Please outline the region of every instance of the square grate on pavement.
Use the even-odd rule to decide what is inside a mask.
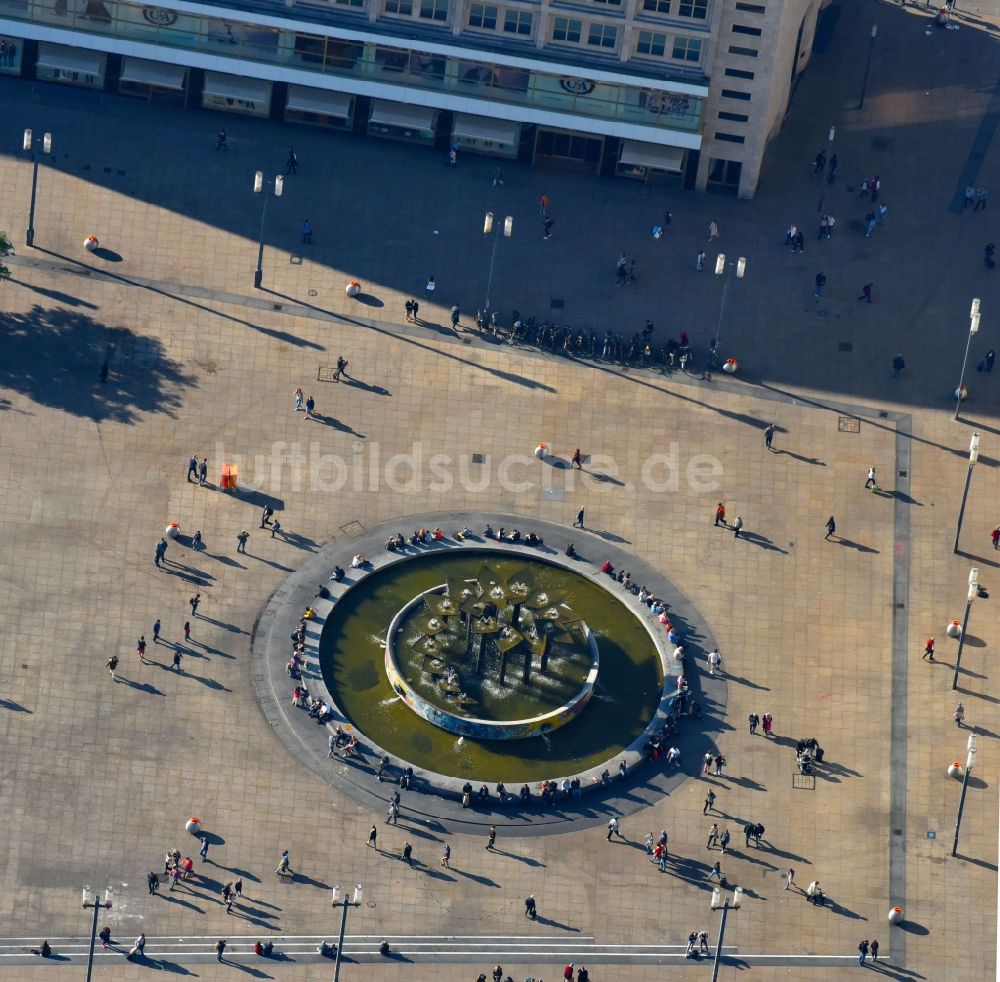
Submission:
[[[364,526],[359,521],[353,521],[339,527],[341,532],[348,536],[356,536],[361,534],[364,530]]]
[[[815,775],[809,775],[793,772],[792,777],[793,777],[792,784],[793,789],[808,790],[815,790],[816,784],[816,780]]]
[[[302,256],[298,255],[292,255],[290,258],[290,264],[295,265],[302,265]]]
[[[324,382],[331,382],[336,381],[334,374],[337,368],[333,367],[322,367],[318,369],[317,381]]]
[[[840,416],[838,419],[838,430],[841,432],[856,433],[860,433],[860,420],[854,417]]]

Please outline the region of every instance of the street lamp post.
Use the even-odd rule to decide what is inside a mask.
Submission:
[[[867,84],[872,58],[874,45],[877,34],[877,23],[873,23],[870,35],[870,43],[860,97],[858,105],[859,110],[863,108]]]
[[[739,909],[742,902],[743,888],[737,886],[734,890],[731,904],[728,897],[723,898],[721,888],[717,887],[712,891],[711,910],[721,909],[722,911],[719,935],[714,958],[712,982],[717,982],[728,912],[730,909],[735,910]]]
[[[33,247],[34,241],[34,221],[39,163],[39,156],[34,148],[36,143],[41,143],[42,153],[50,155],[52,151],[52,135],[46,131],[40,140],[34,138],[32,129],[26,128],[23,134],[23,150],[30,153],[33,166],[31,192],[28,225],[26,233],[26,246]]]
[[[956,823],[955,833],[951,855],[955,857],[957,852],[960,830],[969,779],[974,766],[977,752],[976,745],[976,734],[970,732],[967,743],[968,753]]]
[[[715,266],[715,272],[716,276],[724,277],[724,283],[715,335],[712,345],[710,359],[715,360],[718,356],[718,349],[728,288],[731,277],[725,275],[727,263],[725,254],[718,254]],[[743,256],[736,261],[736,277],[740,279],[744,278],[746,270],[746,260]]]
[[[978,459],[980,436],[979,432],[974,432],[970,438],[969,463],[957,527],[953,551],[956,555],[959,550],[959,542],[974,467]]]
[[[90,886],[84,886],[82,893],[82,908],[94,910],[87,968],[87,982],[91,982],[93,966],[99,911],[111,908],[110,890],[105,890],[105,899],[102,901],[92,894]]]
[[[342,897],[340,885],[334,885],[332,889],[332,901],[331,906],[343,908],[339,939],[335,956],[335,967],[334,982],[339,982],[342,953],[346,927],[348,907],[360,907],[363,893],[363,884],[357,883],[353,891],[353,897],[349,899],[345,893]]]
[[[966,637],[966,631],[973,602],[978,594],[978,583],[979,571],[978,567],[973,567],[969,572],[967,602],[957,654],[953,677],[952,690],[957,688],[961,659]]]
[[[490,294],[497,248],[500,236],[494,234],[494,212],[487,212],[484,218],[483,233],[486,237],[493,235],[493,241],[484,309],[484,313],[488,313],[490,308]],[[512,234],[513,218],[509,215],[504,218],[503,231],[503,237],[510,238]]]
[[[974,298],[970,310],[970,324],[959,383],[955,393],[956,401],[955,420],[959,418],[963,394],[964,379],[972,338],[978,332],[980,324],[980,298]]]
[[[264,191],[264,184],[273,184],[273,191],[274,197],[280,197],[283,192],[283,176],[277,175],[272,182],[265,180],[263,171],[256,171],[253,188],[255,194],[263,194],[263,199],[260,228],[259,246],[257,266],[254,277],[254,287],[260,290],[262,281],[262,264],[264,248],[264,237],[266,212],[269,196]]]

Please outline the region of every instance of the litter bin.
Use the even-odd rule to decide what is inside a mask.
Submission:
[[[220,485],[220,489],[233,491],[237,489],[238,483],[238,470],[237,465],[231,464],[223,464],[221,474]]]

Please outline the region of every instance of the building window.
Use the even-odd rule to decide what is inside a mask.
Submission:
[[[333,1],[339,5],[343,5],[355,7],[364,7],[364,0],[335,0]]]
[[[620,6],[622,0],[595,0],[595,2],[602,3],[610,5]]]
[[[556,17],[554,20],[552,36],[553,41],[557,41],[573,43],[579,43],[581,38],[582,26],[582,21],[563,17]]]
[[[701,55],[702,41],[699,39],[681,36],[676,36],[673,41],[672,53],[671,57],[676,60],[682,60],[692,62],[699,62]]]
[[[394,14],[402,16],[412,16],[412,0],[385,0],[384,12],[387,14]]]
[[[762,36],[762,29],[738,24],[733,24],[732,29],[733,33],[754,36]]]
[[[663,57],[665,53],[666,41],[666,34],[647,31],[639,31],[638,40],[636,50],[638,54]]]
[[[643,10],[649,12],[664,14],[670,14],[671,10],[671,0],[643,0]]]
[[[717,114],[719,119],[737,122],[748,122],[749,118],[748,115],[729,112],[721,111]]]
[[[765,14],[766,10],[765,6],[761,4],[748,3],[744,2],[737,2],[734,8],[738,11],[760,14]]]
[[[446,21],[448,16],[448,0],[421,0],[419,16],[424,19],[429,19],[437,21]]]
[[[469,28],[477,28],[485,30],[495,30],[497,25],[498,10],[497,6],[481,3],[473,3],[470,8],[468,22]]]
[[[530,35],[532,27],[533,16],[531,12],[522,10],[508,9],[505,13],[503,28],[504,32],[522,35]]]
[[[679,16],[687,17],[705,20],[707,17],[707,12],[708,0],[679,0],[678,12]]]
[[[754,72],[731,68],[726,68],[724,73],[727,77],[731,77],[752,80],[756,77]]]
[[[587,44],[594,46],[606,48],[615,48],[617,37],[617,27],[614,25],[591,23],[589,31]]]
[[[728,89],[721,89],[721,96],[723,97],[745,101],[751,101],[751,94],[749,93]]]
[[[717,141],[736,143],[741,144],[745,143],[745,137],[741,135],[732,134],[720,131],[716,131],[714,137]]]
[[[758,55],[758,49],[736,46],[729,46],[728,51],[730,54],[739,55],[756,58]]]

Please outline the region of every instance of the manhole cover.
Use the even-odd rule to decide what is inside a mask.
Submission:
[[[290,264],[295,265],[302,265],[302,256],[292,255],[290,258]]]
[[[838,419],[838,428],[839,432],[860,433],[860,420],[856,418],[841,416]]]
[[[936,831],[928,831],[927,834],[927,838],[930,839],[936,839],[937,834]]]
[[[853,343],[846,341],[842,341],[838,343],[838,351],[843,352],[853,352]]]
[[[319,292],[314,289],[310,289],[309,291],[308,289],[308,296],[313,297],[317,296]]]

